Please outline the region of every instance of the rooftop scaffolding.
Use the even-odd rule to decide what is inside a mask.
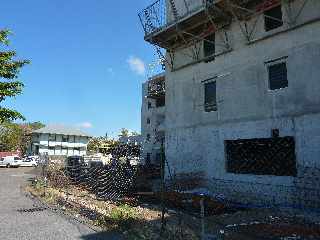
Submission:
[[[157,75],[149,79],[148,84],[148,93],[147,97],[150,98],[157,99],[164,98],[165,96],[165,76],[162,74],[158,75]]]
[[[230,46],[227,30],[229,25],[235,21],[240,27],[241,31],[249,43],[253,39],[259,16],[262,16],[273,21],[286,22],[290,26],[295,23],[296,19],[303,9],[306,4],[309,0],[301,0],[301,5],[297,15],[290,12],[292,9],[291,4],[298,0],[200,0],[196,1],[184,0],[158,0],[138,14],[145,33],[145,40],[155,46],[160,59],[169,67],[173,69],[173,61],[175,50],[190,48],[190,54],[187,56],[192,56],[195,60],[199,59],[199,46],[196,46],[199,41],[207,42],[211,44],[221,45],[224,52],[232,50]],[[281,3],[285,4],[285,11],[289,17],[286,21],[267,14],[267,11],[280,5]],[[211,42],[208,36],[214,33],[222,40],[217,43]],[[160,49],[165,49],[167,54],[162,53]]]
[[[255,15],[263,12],[280,4],[282,0],[199,0],[199,4],[193,4],[193,7],[188,6],[187,0],[184,0],[184,9],[179,11],[176,6],[174,0],[158,0],[138,14],[145,33],[145,40],[162,48],[169,50],[173,50],[182,45],[192,44],[196,41],[202,40],[207,36],[225,27],[231,23],[232,19],[236,19],[238,21],[246,21]]]

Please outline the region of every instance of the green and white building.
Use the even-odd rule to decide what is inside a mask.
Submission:
[[[29,151],[30,154],[35,155],[63,156],[72,156],[77,155],[81,156],[86,155],[87,149],[87,145],[91,137],[87,134],[77,129],[72,128],[59,125],[49,125],[45,127],[37,130],[32,133],[32,142]]]

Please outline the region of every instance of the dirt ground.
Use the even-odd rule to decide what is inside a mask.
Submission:
[[[37,184],[26,189],[49,203],[56,206],[73,214],[77,217],[87,220],[91,224],[101,226],[106,229],[112,229],[120,232],[129,239],[200,239],[203,234],[208,239],[241,240],[287,240],[302,239],[309,240],[320,239],[320,218],[315,218],[311,219],[306,213],[300,212],[291,213],[279,211],[278,209],[237,209],[221,208],[221,204],[218,204],[216,214],[210,214],[201,219],[200,214],[200,210],[193,206],[193,208],[176,208],[168,207],[165,216],[165,232],[162,238],[159,237],[161,226],[161,210],[160,205],[154,202],[142,200],[137,198],[128,198],[120,202],[103,201],[92,194],[85,189],[78,186],[71,185],[61,188],[48,187],[44,190],[41,185]],[[46,191],[45,196],[42,194]]]

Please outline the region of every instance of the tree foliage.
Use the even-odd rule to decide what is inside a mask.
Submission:
[[[11,33],[9,30],[0,30],[0,79],[1,77],[0,86],[0,103],[4,101],[8,97],[14,97],[22,93],[22,88],[23,90],[24,85],[21,81],[17,80],[20,70],[23,66],[31,62],[28,60],[15,60],[16,55],[17,55],[15,51],[9,50],[5,50],[10,43],[8,37]],[[0,106],[0,123],[4,123],[8,121],[13,121],[19,119],[25,120],[22,114],[21,114],[15,110],[10,109]]]
[[[100,153],[98,152],[105,153],[108,149],[108,148],[112,147],[118,144],[118,142],[112,139],[108,139],[107,137],[93,137],[95,138],[91,138],[87,146],[87,150],[92,153]]]
[[[45,126],[45,125],[39,122],[20,124],[8,122],[5,122],[0,125],[0,151],[15,151],[20,150],[24,155],[27,151],[32,139],[31,135],[32,131],[39,129]]]
[[[128,137],[129,135],[129,130],[125,128],[122,128],[120,131],[120,136],[124,137]]]
[[[133,136],[138,136],[140,134],[136,131],[134,131],[130,134]]]

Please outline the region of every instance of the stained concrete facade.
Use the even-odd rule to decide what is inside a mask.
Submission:
[[[241,195],[253,198],[264,196],[271,201],[279,202],[297,195],[297,186],[308,173],[312,175],[313,169],[320,168],[320,1],[310,0],[303,6],[304,1],[298,0],[292,2],[290,17],[287,10],[288,6],[282,1],[282,10],[284,23],[282,27],[266,32],[264,28],[264,19],[262,13],[256,23],[256,27],[249,43],[242,33],[238,23],[234,21],[226,31],[231,49],[226,50],[220,43],[221,39],[216,32],[216,56],[214,61],[207,62],[197,59],[190,58],[183,54],[186,49],[176,53],[173,71],[166,69],[166,157],[173,173],[203,172],[207,182],[206,187],[215,193],[222,187],[225,194],[236,199]],[[226,172],[226,165],[225,140],[261,138],[271,138],[271,129],[279,129],[280,136],[294,136],[296,143],[295,151],[297,160],[298,177],[240,174],[234,174]],[[285,62],[287,67],[288,87],[273,91],[269,89],[268,66],[271,61]],[[217,88],[217,111],[209,112],[204,111],[204,80],[215,79]],[[255,19],[247,25],[253,27]]]
[[[150,82],[156,78],[165,76],[161,74],[151,78],[146,82],[142,84],[142,97],[141,120],[141,125],[142,147],[142,158],[145,163],[149,163],[157,165],[160,165],[161,141],[158,136],[160,135],[164,136],[165,132],[165,115],[166,109],[165,105],[163,106],[157,106],[157,100],[149,97],[149,87]]]

